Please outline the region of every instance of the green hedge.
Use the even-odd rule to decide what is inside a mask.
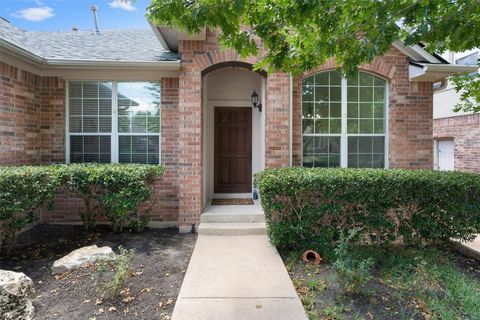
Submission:
[[[95,226],[96,218],[99,214],[105,214],[111,223],[113,230],[118,233],[129,223],[133,224],[136,229],[141,229],[143,224],[138,213],[138,208],[141,203],[150,199],[153,189],[153,183],[154,179],[163,175],[165,167],[157,165],[125,164],[72,164],[58,166],[64,188],[70,193],[80,197],[84,200],[85,210],[81,215],[84,225],[87,230]]]
[[[20,166],[22,167],[0,167],[0,252],[5,246],[9,252],[17,231],[22,229],[34,221],[34,210],[47,202],[51,202],[60,183],[56,168],[50,167]]]
[[[336,169],[283,168],[279,169],[268,169],[256,175],[256,184],[259,188],[262,204],[266,215],[268,230],[273,244],[284,250],[302,250],[308,248],[316,248],[328,259],[333,257],[333,249],[342,231],[358,228],[361,232],[359,236],[363,243],[388,244],[401,237],[408,244],[422,242],[436,242],[451,238],[472,239],[475,233],[480,233],[480,175],[471,173],[451,172],[443,172],[428,170]]]
[[[86,229],[92,228],[95,224],[97,215],[105,214],[115,231],[120,231],[127,225],[139,230],[147,223],[146,215],[140,215],[138,209],[140,204],[150,199],[153,191],[153,181],[164,174],[164,167],[157,165],[123,164],[71,164],[67,165],[33,166],[8,166],[0,167],[0,251],[7,240],[13,240],[16,231],[20,230],[33,221],[33,211],[46,203],[54,205],[54,196],[57,191],[69,192],[84,199],[85,209],[81,216]]]

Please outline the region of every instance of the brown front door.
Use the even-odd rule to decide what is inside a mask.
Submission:
[[[251,108],[243,107],[215,107],[215,137],[214,142],[215,146],[214,153],[214,193],[233,193],[250,192],[252,183],[251,170],[252,139],[251,116]]]

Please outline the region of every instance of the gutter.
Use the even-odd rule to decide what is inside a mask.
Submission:
[[[178,70],[181,64],[180,60],[172,61],[123,61],[101,60],[83,60],[79,59],[77,60],[55,59],[45,59],[45,64],[49,66],[56,67],[69,67],[67,68],[76,67],[93,67],[95,68],[102,67],[119,68],[117,67],[146,68],[159,68],[173,70]]]
[[[289,76],[289,166],[292,167],[293,161],[293,78],[291,74]]]
[[[478,66],[455,65],[453,64],[439,64],[413,63],[410,62],[409,77],[410,81],[419,81],[436,82],[441,81],[447,77],[456,75],[467,72],[474,72],[478,70]]]

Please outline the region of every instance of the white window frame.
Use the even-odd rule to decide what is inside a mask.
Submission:
[[[162,126],[161,89],[162,84],[161,81],[135,80],[136,81],[126,80],[87,80],[84,79],[80,80],[70,80],[66,81],[65,98],[65,163],[71,163],[70,154],[70,136],[110,136],[110,149],[111,159],[110,163],[119,163],[119,150],[118,145],[119,141],[118,137],[122,135],[125,136],[159,136],[159,149],[158,147],[159,164],[162,164],[161,151],[161,131]],[[112,82],[112,112],[111,117],[112,123],[111,128],[111,132],[88,133],[78,132],[73,133],[69,132],[70,126],[69,103],[69,97],[70,99],[69,90],[70,82]],[[118,132],[118,83],[141,83],[143,82],[155,82],[159,83],[160,90],[159,91],[159,117],[160,121],[158,133],[123,133]]]
[[[373,137],[385,137],[384,142],[384,168],[388,169],[389,167],[388,157],[389,151],[389,88],[390,84],[388,80],[373,73],[367,71],[359,70],[358,72],[370,74],[385,81],[385,93],[384,116],[384,134],[348,134],[347,129],[347,119],[348,121],[347,112],[347,79],[342,76],[341,83],[341,134],[304,134],[303,131],[303,120],[301,126],[301,134],[302,138],[301,151],[301,162],[303,167],[303,136],[330,136],[337,137],[340,135],[340,168],[348,168],[348,136]],[[310,74],[306,77],[302,78],[302,80],[309,77],[312,77],[319,73],[333,71],[335,70],[325,70]],[[302,87],[301,96],[301,116],[303,116],[303,89]]]

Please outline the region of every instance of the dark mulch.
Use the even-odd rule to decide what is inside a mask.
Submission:
[[[81,226],[45,225],[38,225],[19,236],[11,257],[0,259],[0,268],[24,273],[34,281],[36,293],[34,303],[37,319],[167,319],[171,316],[178,293],[196,241],[196,236],[192,234],[179,234],[177,229],[164,229],[146,230],[140,234],[126,232],[119,234],[112,233],[107,226],[98,226],[95,232],[85,233]],[[102,264],[91,265],[68,274],[55,277],[51,275],[50,267],[55,260],[78,248],[94,244],[101,246],[110,246],[117,253],[119,245],[136,251],[132,264],[132,271],[125,285],[126,289],[120,297],[100,299],[102,295],[100,288],[102,281],[111,276],[108,265],[105,272],[99,272]]]

